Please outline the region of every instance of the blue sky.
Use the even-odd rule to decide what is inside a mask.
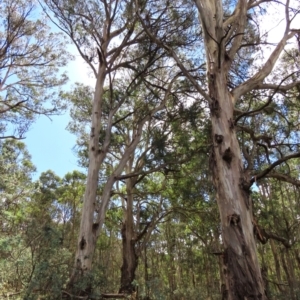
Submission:
[[[38,179],[41,173],[50,170],[54,171],[58,176],[63,177],[65,174],[74,170],[80,170],[84,172],[85,170],[78,167],[77,158],[73,150],[76,143],[76,137],[68,132],[66,129],[70,119],[69,113],[66,113],[61,115],[51,117],[51,119],[45,116],[39,116],[31,126],[29,131],[25,134],[25,138],[23,141],[26,145],[29,152],[32,158],[33,163],[37,169],[34,179]],[[61,88],[66,91],[70,91],[75,82],[83,83],[94,87],[96,81],[89,76],[89,70],[87,65],[78,53],[76,47],[71,43],[66,45],[66,46],[75,59],[68,64],[62,71],[66,71],[69,78],[69,82]],[[53,32],[61,32],[50,20],[48,24]],[[38,6],[37,11],[38,12],[40,8]]]
[[[37,168],[37,172],[35,177],[39,177],[40,173],[50,169],[60,176],[62,176],[68,172],[80,168],[78,168],[75,155],[72,149],[76,141],[75,136],[71,135],[66,129],[69,118],[68,114],[51,117],[52,121],[48,118],[44,116],[40,116],[37,120],[31,127],[30,131],[26,135],[25,143],[27,146],[28,150],[32,157],[32,161]]]
[[[78,167],[76,155],[73,150],[72,150],[76,142],[76,137],[68,132],[66,128],[70,119],[69,114],[67,114],[51,117],[51,121],[47,116],[39,116],[25,136],[24,142],[27,146],[28,150],[32,157],[32,161],[38,170],[33,179],[37,179],[41,173],[50,169],[58,175],[62,177],[68,172],[75,170],[85,171]],[[68,84],[64,88],[69,91],[75,82],[79,82],[94,86],[94,80],[89,76],[87,67],[82,59],[77,55],[74,61],[71,61],[67,67],[67,72],[70,79]],[[75,53],[75,48],[70,47],[72,53]]]

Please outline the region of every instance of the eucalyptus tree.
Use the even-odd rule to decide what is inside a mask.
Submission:
[[[103,224],[105,213],[110,197],[111,188],[115,180],[115,176],[119,175],[134,149],[140,138],[141,126],[128,145],[123,159],[108,179],[107,185],[102,194],[101,201],[101,209],[97,212],[96,203],[99,172],[101,165],[106,157],[111,140],[113,123],[117,121],[115,116],[120,107],[131,94],[140,81],[137,74],[123,90],[121,95],[116,93],[116,70],[125,69],[137,60],[130,56],[124,60],[128,52],[141,38],[141,31],[133,34],[137,19],[130,7],[130,1],[123,3],[119,1],[46,1],[46,4],[55,16],[54,20],[60,29],[68,35],[77,48],[80,54],[90,67],[96,79],[96,84],[92,99],[91,121],[88,150],[89,164],[83,208],[73,275],[70,281],[70,286],[77,281],[78,276],[87,274],[92,269],[92,259],[97,239]],[[108,107],[104,107],[104,100],[106,96]],[[146,117],[142,122],[146,122]],[[107,88],[104,86],[108,83]]]
[[[138,260],[153,229],[166,213],[162,207],[164,196],[159,201],[159,194],[163,189],[158,187],[165,174],[170,174],[178,169],[182,161],[187,161],[199,150],[195,147],[187,153],[180,148],[175,146],[172,136],[174,127],[185,127],[185,143],[189,142],[189,124],[198,108],[198,104],[184,109],[187,92],[193,93],[189,84],[173,75],[174,71],[171,67],[169,72],[157,70],[157,65],[151,81],[145,81],[135,92],[134,96],[128,96],[126,104],[122,106],[116,114],[118,122],[114,122],[110,145],[105,159],[100,169],[99,178],[98,192],[100,196],[107,187],[107,183],[112,171],[121,161],[133,135],[140,125],[140,118],[156,107],[160,102],[169,107],[168,111],[158,111],[144,124],[140,141],[124,167],[124,172],[115,178],[115,184],[110,187],[112,199],[122,203],[123,211],[123,218],[121,234],[122,240],[123,265],[121,269],[121,293],[132,293],[135,289],[134,284],[135,272],[138,264]],[[70,130],[78,136],[79,157],[84,165],[86,161],[87,125],[91,109],[91,105],[88,99],[90,88],[79,85],[73,94],[66,96],[75,104],[71,111],[73,119],[69,126]],[[97,209],[101,209],[101,202],[97,199]],[[182,116],[176,116],[179,109]],[[115,87],[115,93],[119,92]]]
[[[31,161],[31,158],[24,143],[20,141],[12,139],[0,140],[0,220],[0,224],[2,229],[0,235],[0,270],[1,282],[0,286],[1,292],[1,296],[6,297],[7,295],[17,293],[17,294],[24,289],[24,282],[27,281],[31,274],[30,264],[26,264],[29,260],[28,252],[23,250],[24,244],[22,238],[27,228],[26,211],[26,206],[32,194],[35,190],[31,178],[35,171],[35,168]]]
[[[0,185],[1,205],[0,203],[1,225],[4,231],[9,235],[15,230],[13,225],[19,223],[13,221],[19,218],[22,219],[22,202],[29,198],[31,194],[34,190],[34,186],[32,184],[32,177],[35,171],[35,166],[32,164],[30,155],[23,142],[11,139],[7,139],[0,142],[0,175],[1,173]]]
[[[88,154],[88,173],[77,248],[74,271],[69,284],[70,288],[77,282],[80,277],[89,274],[92,268],[92,260],[97,240],[102,228],[111,195],[112,187],[135,151],[136,147],[140,141],[145,124],[158,112],[164,108],[176,77],[174,73],[169,82],[165,82],[166,88],[164,96],[158,96],[150,88],[149,100],[142,101],[143,94],[139,95],[143,88],[140,84],[145,83],[145,78],[157,68],[161,68],[156,62],[164,55],[164,51],[158,51],[159,47],[151,43],[141,27],[137,23],[138,18],[133,9],[133,1],[46,1],[47,6],[54,15],[53,21],[69,36],[83,58],[90,67],[96,79],[96,85],[94,90],[90,90],[92,105],[90,112],[91,123],[87,150]],[[103,164],[110,159],[109,155],[110,149],[117,138],[117,125],[125,119],[129,119],[136,124],[124,143],[116,146],[122,149],[122,154],[106,173],[100,193],[98,186]],[[140,106],[130,105],[131,102],[139,101]],[[96,200],[100,198],[100,203]]]
[[[289,293],[289,299],[296,299],[299,292],[299,284],[298,280],[299,268],[299,222],[298,218],[299,212],[299,189],[295,184],[283,182],[277,179],[266,179],[260,183],[258,191],[254,194],[255,198],[254,210],[256,213],[256,218],[260,221],[256,228],[260,241],[264,244],[268,243],[268,247],[261,247],[259,252],[263,264],[262,267],[266,272],[269,272],[270,278],[266,278],[269,283],[268,286],[269,295],[286,298],[286,293]],[[298,177],[298,161],[293,164],[289,162],[289,167],[295,178]],[[280,168],[287,168],[283,164]]]
[[[119,292],[131,293],[134,289],[135,274],[139,261],[145,250],[152,232],[172,211],[173,207],[169,204],[169,200],[165,193],[166,186],[172,178],[172,174],[179,172],[183,164],[188,162],[195,156],[199,154],[199,149],[202,145],[197,144],[192,134],[194,125],[197,121],[194,117],[201,108],[199,104],[190,98],[188,108],[186,104],[188,98],[187,93],[191,98],[194,92],[190,85],[184,80],[178,80],[171,91],[172,100],[166,103],[167,109],[158,113],[146,124],[141,141],[125,168],[124,173],[118,177],[115,190],[122,203],[123,213],[123,220],[121,229],[123,262],[121,269],[121,287]],[[164,84],[167,79],[163,76],[150,80],[156,95],[165,95]],[[128,135],[136,126],[134,121],[127,124],[120,123],[119,129],[125,140]],[[136,106],[141,108],[141,103]]]
[[[41,114],[52,114],[60,112],[61,106],[57,99],[58,87],[66,82],[67,78],[65,74],[59,74],[59,67],[65,66],[69,58],[65,50],[65,41],[62,35],[57,33],[53,33],[48,25],[45,17],[37,7],[35,1],[27,1],[19,0],[15,1],[5,0],[0,2],[0,15],[1,19],[0,28],[0,112],[1,119],[0,124],[0,140],[9,137],[21,139],[36,115]]]
[[[210,162],[222,224],[222,237],[224,248],[224,271],[226,286],[223,292],[224,299],[265,299],[263,282],[257,256],[253,227],[252,205],[249,195],[251,185],[262,178],[271,176],[285,180],[291,180],[288,175],[277,172],[277,166],[289,160],[300,156],[297,146],[290,149],[292,134],[288,138],[279,132],[266,137],[269,126],[259,128],[259,133],[255,132],[256,127],[243,126],[244,123],[255,124],[255,116],[264,115],[271,110],[279,116],[275,121],[281,118],[291,118],[293,114],[283,114],[271,106],[289,101],[288,93],[299,95],[299,82],[295,77],[297,71],[290,67],[279,73],[275,72],[275,66],[289,41],[294,41],[300,31],[292,25],[299,11],[298,3],[287,0],[285,4],[272,1],[241,0],[237,1],[205,0],[193,1],[152,1],[144,2],[136,1],[136,12],[139,16],[141,24],[153,42],[166,50],[210,107],[211,137],[211,149]],[[206,64],[206,81],[202,80],[196,72],[189,71],[190,63],[182,59],[182,51],[173,48],[169,41],[161,38],[165,28],[159,25],[175,13],[178,19],[187,9],[196,10],[199,16],[198,30],[201,34],[201,38],[195,38],[195,46],[186,45],[186,57],[190,57],[196,68],[205,60]],[[267,36],[260,31],[264,17],[271,7],[280,11],[285,24],[281,39],[275,46],[268,43]],[[259,152],[273,148],[278,152],[268,156],[266,164],[256,164],[257,150],[260,146]],[[238,129],[253,137],[248,148],[243,146],[239,138]],[[272,49],[267,59],[262,59],[258,54],[268,46]],[[205,49],[204,53],[196,46],[200,44]],[[195,31],[195,27],[191,27],[190,35]],[[291,59],[298,60],[296,54]],[[293,127],[293,132],[297,131],[298,127]]]
[[[77,171],[67,174],[62,178],[58,177],[55,173],[50,170],[41,174],[38,181],[33,182],[31,177],[35,169],[31,162],[30,157],[23,142],[13,139],[7,139],[1,143],[0,169],[1,173],[1,189],[0,193],[1,201],[1,225],[3,229],[0,235],[0,253],[1,295],[7,297],[15,295],[29,299],[33,299],[39,296],[51,299],[56,299],[60,297],[62,288],[67,279],[73,263],[74,246],[76,245],[77,233],[79,226],[79,214],[84,190],[85,176]]]
[[[201,118],[206,119],[202,103],[194,99],[195,91],[188,81],[179,76],[168,60],[166,65],[162,64],[163,60],[154,64],[150,70],[154,70],[149,77],[145,77],[144,81],[120,108],[116,114],[118,122],[113,123],[112,136],[106,157],[100,169],[98,189],[99,196],[103,193],[108,177],[123,157],[131,136],[137,129],[139,125],[139,120],[142,115],[147,113],[161,101],[165,104],[166,109],[156,113],[145,123],[140,141],[124,167],[124,171],[120,176],[116,176],[112,192],[112,198],[122,203],[123,211],[122,233],[123,253],[123,265],[121,269],[121,285],[120,292],[132,292],[135,288],[133,283],[139,258],[155,225],[166,213],[162,207],[165,196],[159,200],[158,194],[163,192],[163,188],[158,188],[161,180],[180,170],[180,165],[188,161],[194,156],[199,154],[199,139],[195,140],[191,132],[195,133],[196,124],[203,126]],[[71,101],[73,106],[71,110],[72,121],[69,125],[69,129],[78,136],[77,144],[80,162],[87,167],[87,155],[88,127],[91,110],[91,104],[89,100],[92,94],[91,88],[78,85],[73,93],[66,95]],[[118,83],[119,88],[126,84],[126,79]],[[115,94],[122,94],[115,85]],[[104,105],[107,109],[107,98],[104,98]],[[137,47],[144,48],[148,46],[144,44]],[[102,119],[105,125],[105,113]],[[206,152],[209,146],[205,145]]]

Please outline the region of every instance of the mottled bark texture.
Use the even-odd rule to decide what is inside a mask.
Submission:
[[[247,13],[258,6],[262,1],[253,1],[239,0],[229,16],[223,13],[223,0],[194,0],[199,12],[206,54],[208,93],[197,83],[193,79],[184,67],[178,63],[183,72],[192,82],[203,97],[208,101],[210,108],[212,131],[212,145],[210,163],[213,174],[213,180],[216,190],[216,195],[221,219],[224,250],[223,258],[224,264],[224,274],[226,286],[223,290],[223,299],[235,300],[246,299],[266,299],[261,272],[257,256],[253,226],[251,202],[249,198],[249,190],[253,181],[250,177],[249,170],[244,170],[240,148],[235,128],[234,107],[247,93],[261,85],[266,77],[271,73],[288,40],[295,35],[296,31],[290,29],[289,2],[287,0],[285,13],[286,21],[286,28],[282,38],[261,68],[251,77],[230,91],[228,87],[227,78],[230,70],[245,37],[247,22]],[[263,172],[260,178],[266,175],[279,162],[274,164]],[[179,60],[174,51],[169,50],[175,60]]]
[[[94,224],[94,217],[96,197],[98,186],[98,175],[101,164],[105,156],[105,153],[100,151],[99,146],[99,133],[101,128],[102,101],[104,92],[103,88],[105,79],[105,66],[101,65],[99,67],[98,75],[92,109],[92,115],[91,130],[89,144],[89,164],[87,178],[87,182],[85,192],[80,225],[78,241],[78,245],[75,257],[75,263],[72,275],[68,284],[69,286],[69,290],[73,290],[73,286],[79,279],[84,277],[91,271],[93,254],[95,249],[96,241],[97,223]]]
[[[211,105],[211,113],[213,145],[211,152],[210,165],[213,172],[213,179],[217,194],[217,200],[221,217],[222,229],[222,234],[225,251],[223,260],[224,264],[224,275],[226,284],[226,288],[223,295],[224,299],[263,299],[264,295],[264,291],[262,278],[256,252],[256,246],[253,231],[251,203],[249,199],[249,187],[247,183],[249,180],[243,170],[240,148],[238,142],[233,122],[233,108],[232,98],[227,89],[226,77],[220,69],[212,69],[213,73],[209,73],[209,86],[210,96],[213,101]]]
[[[196,1],[203,27],[207,61],[207,73],[212,130],[212,145],[210,161],[210,166],[213,172],[213,180],[216,190],[217,201],[220,213],[222,228],[222,235],[224,247],[223,261],[224,275],[226,286],[223,290],[223,299],[237,300],[244,299],[264,299],[264,288],[257,256],[255,240],[253,231],[251,203],[249,199],[249,179],[243,168],[242,158],[234,124],[234,99],[227,87],[227,74],[232,59],[239,46],[241,37],[233,38],[231,49],[226,51],[225,44],[222,1],[217,0],[211,1],[200,1]],[[242,32],[245,27],[246,1],[239,1],[236,10],[238,14],[232,24]]]

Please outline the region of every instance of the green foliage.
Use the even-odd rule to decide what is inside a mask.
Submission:
[[[0,77],[0,113],[1,117],[0,126],[0,134],[1,138],[13,136],[17,138],[22,137],[27,130],[37,114],[46,114],[48,115],[61,112],[62,107],[58,97],[58,87],[65,83],[67,79],[66,74],[59,74],[60,67],[65,66],[67,61],[70,57],[65,50],[66,39],[59,33],[53,33],[48,25],[45,17],[37,7],[35,1],[12,0],[3,0],[0,4],[0,64],[1,68]]]
[[[38,299],[39,295],[47,299],[59,299],[68,277],[73,258],[72,249],[76,240],[76,228],[78,228],[78,219],[84,188],[85,176],[77,171],[67,174],[62,180],[51,171],[41,174],[39,181],[35,183],[31,181],[31,176],[35,170],[25,146],[21,141],[6,139],[0,143],[1,150],[0,163],[1,180],[2,184],[0,193],[1,201],[1,211],[0,258],[1,296],[12,294],[16,291],[16,299]]]

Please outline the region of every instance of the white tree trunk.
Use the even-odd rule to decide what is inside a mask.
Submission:
[[[227,87],[227,75],[233,58],[240,45],[242,34],[245,28],[247,7],[247,1],[239,0],[232,18],[231,28],[236,28],[235,35],[231,42],[231,47],[226,54],[225,46],[226,36],[224,28],[222,0],[196,0],[204,33],[207,67],[207,76],[209,93],[212,128],[212,146],[210,162],[210,166],[213,172],[213,180],[216,190],[216,195],[221,219],[224,248],[223,260],[224,264],[224,276],[226,284],[226,288],[223,294],[223,299],[235,300],[256,299],[265,299],[263,282],[257,256],[256,245],[253,229],[251,203],[249,197],[249,178],[244,171],[240,149],[236,134],[233,115],[235,102]]]
[[[244,173],[239,144],[233,123],[233,109],[232,98],[226,87],[226,78],[221,71],[210,75],[210,96],[214,101],[211,108],[212,132],[213,146],[210,161],[210,166],[213,171],[213,181],[216,188],[218,206],[221,218],[223,243],[224,245],[224,273],[227,290],[227,294],[225,299],[235,300],[242,299],[264,299],[264,290],[262,277],[258,261],[252,221],[252,216],[251,201],[249,197],[249,177]]]

